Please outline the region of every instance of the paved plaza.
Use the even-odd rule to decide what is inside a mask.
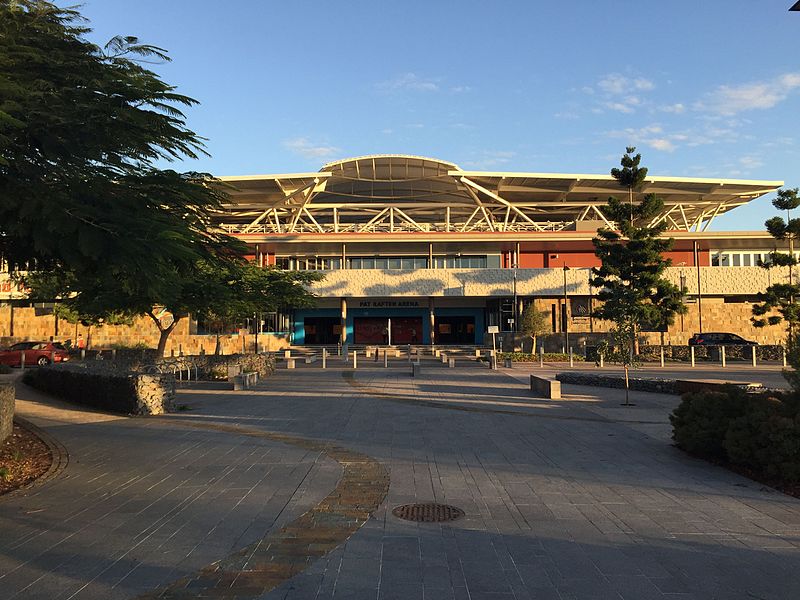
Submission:
[[[184,410],[158,418],[123,418],[80,410],[21,388],[17,413],[39,426],[57,454],[59,466],[44,483],[0,499],[0,596],[6,599],[221,598],[306,599],[631,599],[788,599],[800,597],[800,501],[685,454],[670,445],[668,416],[678,397],[635,392],[636,408],[621,408],[622,391],[565,385],[563,401],[531,398],[526,381],[528,367],[494,372],[470,362],[451,370],[428,359],[419,378],[410,377],[407,362],[398,359],[389,369],[368,362],[355,372],[334,359],[323,372],[318,363],[293,370],[282,369],[251,391],[234,392],[224,383],[199,383],[182,386],[178,400]],[[392,516],[392,507],[413,502],[441,502],[463,509],[465,517],[448,523],[414,523]]]

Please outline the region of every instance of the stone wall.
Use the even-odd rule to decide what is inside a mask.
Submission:
[[[106,365],[88,363],[84,364],[64,364],[27,370],[23,377],[24,383],[42,391],[76,404],[88,406],[110,412],[133,415],[149,415],[162,414],[174,410],[175,392],[175,378],[170,374],[152,374],[132,373],[112,370]]]
[[[140,317],[131,325],[105,325],[101,327],[90,327],[72,324],[51,314],[37,314],[37,309],[30,307],[12,307],[8,305],[0,305],[0,347],[5,347],[19,341],[36,340],[47,340],[52,336],[55,341],[64,342],[69,339],[74,343],[79,333],[89,344],[89,348],[109,349],[115,345],[157,347],[159,338],[158,330],[150,317]],[[202,351],[208,353],[213,352],[216,345],[216,335],[199,335],[191,333],[191,320],[185,318],[180,320],[168,339],[166,354],[198,354]],[[219,337],[223,354],[230,354],[255,351],[255,334],[230,334]],[[285,335],[260,334],[258,338],[259,352],[274,352],[290,346]]]
[[[0,381],[0,442],[2,442],[12,433],[15,404],[15,387],[13,383]]]

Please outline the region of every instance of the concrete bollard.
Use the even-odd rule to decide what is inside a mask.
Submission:
[[[604,366],[604,355],[601,351],[599,354],[599,364],[600,368],[603,368]]]
[[[482,353],[481,349],[477,348],[475,350],[475,356],[476,358],[480,358]]]
[[[421,374],[421,364],[418,362],[416,362],[411,364],[411,376],[414,377],[419,377]]]
[[[357,351],[355,350],[354,349],[352,357],[353,361],[353,369],[357,369]]]
[[[782,347],[782,364],[784,368],[787,367],[787,359],[786,348],[784,347]]]
[[[720,346],[720,351],[721,365],[723,368],[726,367],[726,361],[725,346]]]
[[[448,364],[449,368],[455,368],[455,358],[451,358],[448,360]]]
[[[296,367],[296,359],[292,358],[286,359],[287,369],[295,369]]]
[[[25,352],[23,351],[21,352],[20,361],[20,367],[23,371],[25,367]]]
[[[284,350],[284,358],[287,359],[291,358],[291,350]]]
[[[85,359],[86,353],[85,349],[81,349],[80,353],[81,361],[84,361]]]
[[[437,349],[437,350],[434,351],[434,355],[436,358],[440,358],[441,354],[441,351]]]
[[[384,368],[387,368],[388,366],[388,353],[386,352],[384,352],[383,359],[384,357],[383,364]],[[409,363],[410,361],[410,353],[409,355]]]
[[[663,346],[660,349],[660,364],[661,368],[665,368],[665,354]]]
[[[751,350],[752,366],[755,367],[757,366],[756,346],[751,346]]]
[[[544,365],[544,347],[540,345],[539,352],[539,365],[542,369]]]
[[[112,349],[112,360],[116,360],[116,349]]]
[[[574,362],[573,349],[571,346],[569,349],[569,362],[570,368],[573,368],[574,366]]]
[[[690,346],[690,355],[691,367],[695,367],[695,350],[694,346]]]
[[[326,369],[327,368],[326,364],[327,360],[327,351],[324,347],[322,350],[322,369]]]
[[[443,364],[447,363],[447,357],[446,353],[441,353],[440,355],[441,361]]]

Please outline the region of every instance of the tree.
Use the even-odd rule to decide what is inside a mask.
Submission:
[[[636,148],[628,147],[621,161],[623,169],[613,169],[612,174],[622,186],[628,188],[631,198],[628,206],[611,196],[604,211],[608,219],[616,223],[617,230],[601,229],[593,240],[596,256],[601,260],[601,267],[592,269],[592,286],[599,288],[598,298],[602,303],[593,311],[593,316],[614,322],[618,337],[623,334],[627,340],[627,351],[631,359],[623,364],[627,383],[629,367],[636,352],[638,333],[645,327],[663,327],[672,324],[675,315],[687,311],[681,299],[685,291],[664,278],[664,272],[671,264],[671,260],[663,256],[673,245],[673,239],[662,237],[667,228],[666,221],[655,222],[663,209],[663,201],[655,195],[649,193],[637,204],[632,204],[632,192],[641,183],[647,170],[639,167],[640,155],[630,157]]]
[[[800,285],[794,283],[793,268],[798,262],[794,255],[794,241],[800,237],[800,219],[792,219],[790,211],[800,205],[797,188],[779,190],[777,196],[773,201],[773,206],[778,209],[787,211],[787,220],[777,216],[766,220],[765,226],[770,235],[777,240],[789,240],[789,253],[774,251],[769,253],[767,261],[759,261],[759,266],[768,269],[776,267],[789,267],[788,283],[776,283],[769,286],[764,293],[758,294],[758,303],[753,305],[751,321],[755,327],[763,327],[767,325],[776,325],[785,321],[787,329],[787,345],[791,355],[794,351],[794,331],[800,321]]]
[[[79,13],[41,0],[0,0],[0,256],[12,273],[33,269],[69,271],[74,278],[72,288],[92,287],[99,278],[113,282],[133,296],[156,297],[170,294],[174,272],[186,272],[200,261],[213,259],[220,252],[237,244],[212,228],[210,216],[225,198],[225,191],[206,174],[155,168],[155,161],[197,157],[203,150],[203,139],[188,128],[179,108],[196,104],[142,65],[146,62],[169,60],[164,49],[140,43],[136,37],[115,37],[102,49],[84,38],[89,31]]]
[[[531,351],[532,354],[536,352],[536,342],[537,336],[547,333],[551,331],[551,326],[547,318],[548,313],[537,309],[533,301],[525,307],[522,313],[520,328],[521,332],[531,338],[532,342]]]

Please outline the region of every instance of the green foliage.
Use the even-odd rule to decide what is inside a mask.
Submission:
[[[9,374],[13,372],[11,367],[7,365],[3,364],[1,365],[0,366],[0,374]]]
[[[510,359],[514,362],[538,362],[540,358],[539,354],[520,352],[502,352],[498,354],[498,360]],[[569,354],[563,353],[544,353],[543,356],[545,362],[565,362],[569,361]],[[574,362],[584,362],[584,357],[573,353],[573,358]]]
[[[106,411],[123,414],[133,414],[137,412],[138,404],[134,383],[126,373],[113,374],[109,373],[98,373],[63,368],[42,368],[26,370],[23,379],[25,384],[44,392],[74,403],[94,407]]]
[[[537,309],[534,302],[532,302],[524,308],[520,318],[520,331],[532,339],[532,346],[531,351],[535,353],[536,349],[536,337],[551,332],[551,325],[548,317],[549,313],[545,311],[541,311]]]
[[[114,37],[103,49],[84,39],[88,30],[77,10],[38,0],[0,0],[0,252],[12,271],[28,270],[32,264],[40,271],[65,271],[71,274],[70,290],[86,290],[100,280],[130,296],[148,298],[170,295],[173,274],[193,269],[196,263],[241,245],[212,229],[210,215],[225,199],[225,190],[206,173],[180,173],[155,167],[155,161],[202,155],[204,140],[188,128],[179,107],[195,105],[196,101],[179,93],[142,64],[168,60],[165,50],[141,43],[134,37]]]
[[[7,481],[11,477],[11,473],[9,468],[4,466],[0,466],[0,477],[3,481]]]
[[[726,455],[723,444],[731,422],[745,414],[748,399],[743,391],[737,388],[732,388],[726,392],[698,392],[685,394],[682,398],[681,402],[670,417],[673,428],[673,438],[679,447],[693,454],[707,458],[724,459]]]
[[[765,226],[770,235],[777,240],[788,240],[789,252],[772,251],[766,261],[759,261],[759,266],[768,269],[776,267],[789,267],[789,283],[779,282],[769,286],[764,293],[758,293],[758,303],[753,305],[751,321],[755,327],[763,327],[769,325],[786,324],[788,344],[791,350],[794,343],[793,333],[800,321],[800,286],[794,281],[793,268],[798,264],[793,254],[794,244],[800,237],[800,219],[790,219],[790,211],[800,206],[800,198],[798,198],[798,189],[780,189],[772,204],[777,210],[787,210],[787,220],[777,216],[766,220]]]
[[[149,345],[143,342],[138,342],[134,344],[129,344],[121,342],[117,342],[110,344],[110,349],[117,350],[146,350],[151,349]]]
[[[609,198],[605,213],[607,219],[616,222],[617,230],[601,229],[593,240],[596,256],[601,260],[601,266],[592,270],[592,285],[601,289],[597,296],[601,303],[594,311],[595,317],[615,322],[616,330],[628,335],[628,343],[632,349],[637,332],[646,327],[671,325],[676,315],[687,311],[682,301],[684,291],[663,277],[672,260],[663,258],[663,254],[672,248],[673,240],[661,237],[667,228],[666,221],[651,224],[663,211],[663,200],[649,193],[638,204],[626,204],[613,197]],[[640,155],[630,157],[635,148],[629,147],[621,162],[623,169],[613,169],[612,173],[618,181],[632,192],[644,179],[647,170],[639,167]]]
[[[681,403],[670,418],[673,425],[673,436],[679,447],[702,457],[723,460],[785,483],[795,483],[800,481],[800,413],[796,397],[789,395],[779,397],[747,394],[739,388],[730,387],[726,392],[701,392],[684,395]]]

